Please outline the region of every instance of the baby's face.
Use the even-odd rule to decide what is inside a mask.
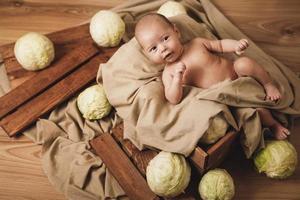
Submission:
[[[144,52],[148,58],[152,61],[157,64],[161,64],[172,63],[178,60],[181,56],[183,49],[183,47],[180,41],[180,35],[176,27],[167,24],[163,22],[154,21],[150,23],[144,24],[142,28],[137,32],[136,37],[142,47]]]

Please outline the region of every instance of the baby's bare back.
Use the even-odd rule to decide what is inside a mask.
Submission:
[[[198,42],[192,41],[185,45],[184,52],[180,60],[182,62],[186,65],[186,69],[183,75],[183,83],[187,85],[191,85],[203,88],[208,88],[211,86],[227,79],[232,79],[238,78],[236,74],[233,67],[233,62],[223,57],[214,54],[209,51],[205,46],[205,45]],[[170,73],[174,73],[174,71],[170,69]]]

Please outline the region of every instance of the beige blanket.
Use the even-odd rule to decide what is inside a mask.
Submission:
[[[275,114],[282,119],[286,117],[281,113],[294,114],[299,114],[300,107],[299,94],[299,81],[292,72],[283,65],[263,52],[252,43],[246,55],[255,59],[265,67],[278,82],[284,95],[283,99],[277,103],[263,101],[264,92],[260,85],[250,77],[230,82],[224,82],[219,86],[205,91],[198,88],[190,87],[185,87],[185,97],[181,104],[174,106],[169,105],[163,97],[160,75],[162,67],[153,66],[141,55],[135,40],[131,40],[128,44],[124,45],[103,68],[103,78],[106,90],[111,103],[115,105],[119,115],[123,118],[126,126],[125,135],[133,141],[138,147],[151,146],[171,151],[180,152],[187,155],[192,151],[197,142],[208,126],[209,119],[219,113],[223,114],[229,123],[236,129],[244,128],[245,132],[244,142],[247,155],[251,155],[262,139],[260,121],[254,108],[236,108],[229,111],[227,104],[238,107],[243,106],[250,107],[262,106],[272,108]],[[88,141],[98,135],[110,129],[121,120],[114,112],[108,117],[103,120],[91,122],[82,118],[76,106],[76,99],[72,99],[51,113],[48,119],[40,119],[33,128],[24,133],[42,146],[43,150],[42,162],[44,171],[55,188],[64,193],[68,199],[121,199],[126,198],[123,191],[109,173],[101,160],[92,153]],[[198,35],[210,37],[210,32],[215,33],[217,37],[238,39],[246,37],[227,20],[209,1],[184,0],[180,1],[187,9],[190,15],[201,25],[186,16],[177,17],[177,23],[184,21],[183,28],[189,30],[184,33],[186,41],[193,36]],[[140,0],[116,7],[114,10],[120,13],[126,22],[128,31],[124,39],[128,41],[132,36],[132,29],[136,18],[143,13],[156,10],[165,0],[152,1]],[[142,63],[131,65],[131,61],[137,57],[142,58]],[[9,88],[6,80],[1,92],[7,92]],[[129,53],[122,56],[121,51],[126,51]],[[117,66],[113,65],[114,61],[121,64]],[[248,95],[252,93],[258,94],[256,96]],[[244,90],[248,92],[239,92]]]

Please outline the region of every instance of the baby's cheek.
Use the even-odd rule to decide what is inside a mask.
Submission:
[[[153,56],[150,58],[149,59],[156,64],[163,64],[164,60],[159,56]]]

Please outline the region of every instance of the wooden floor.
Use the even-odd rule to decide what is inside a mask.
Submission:
[[[228,18],[254,41],[264,50],[287,65],[294,71],[300,73],[300,61],[299,57],[300,49],[300,0],[267,0],[263,1],[259,0],[212,0],[216,5]],[[0,0],[0,45],[13,42],[20,36],[29,31],[35,31],[46,33],[77,25],[89,19],[98,10],[112,7],[128,0],[34,0]],[[53,200],[65,199],[63,195],[58,192],[53,188],[44,174],[41,167],[40,146],[33,144],[29,139],[22,137],[15,139],[8,138],[6,135],[0,135],[0,200],[14,199]],[[243,155],[239,150],[229,157],[222,167],[226,168],[232,175],[234,179],[236,187],[236,194],[235,199],[256,199],[254,200],[271,199],[286,200],[291,199],[295,200],[300,199],[300,167],[298,167],[294,175],[288,179],[283,181],[271,180],[262,175],[257,174],[254,170],[251,161],[245,159]],[[291,141],[294,145],[299,153],[298,158],[300,158],[300,120],[296,120],[295,128],[292,131]],[[10,76],[11,81],[13,86],[18,85],[23,78]]]

